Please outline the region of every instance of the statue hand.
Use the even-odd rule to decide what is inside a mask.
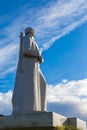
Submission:
[[[43,59],[40,54],[38,58],[40,64],[41,63],[43,62]]]

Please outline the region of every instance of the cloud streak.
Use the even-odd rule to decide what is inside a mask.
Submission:
[[[26,13],[27,14],[21,14],[12,19],[12,22],[6,27],[1,29],[2,34],[1,32],[0,34],[4,36],[0,39],[1,46],[0,53],[1,60],[0,58],[0,67],[3,71],[3,63],[4,65],[7,60],[7,64],[11,67],[12,64],[10,64],[9,59],[13,61],[11,62],[15,62],[13,60],[16,54],[17,56],[18,54],[18,46],[20,46],[16,43],[20,42],[18,40],[18,36],[20,31],[24,30],[25,27],[30,26],[34,27],[36,30],[36,38],[40,46],[41,50],[42,51],[46,50],[50,47],[51,47],[54,42],[63,36],[67,34],[74,29],[82,24],[87,21],[87,16],[86,11],[87,13],[87,7],[86,0],[75,1],[71,0],[66,2],[63,0],[59,1],[56,1],[56,3],[52,1],[40,9],[42,11],[38,12],[37,9],[38,8],[33,8],[33,11],[31,7],[29,10],[27,6]],[[17,61],[17,58],[15,58],[15,61]],[[21,9],[23,9],[22,7],[20,10],[21,13]],[[36,12],[36,13],[33,12],[37,11]],[[17,64],[15,63],[14,63],[15,65]]]
[[[58,2],[52,5],[51,6],[47,11],[48,12],[44,14],[40,19],[44,22],[43,26],[45,34],[46,34],[45,37],[48,37],[49,41],[45,41],[47,42],[42,46],[42,51],[47,49],[57,40],[63,36],[67,34],[71,31],[75,29],[77,27],[81,25],[87,21],[87,15],[86,13],[87,9],[87,5],[85,0],[77,1],[72,1],[74,0],[68,1],[67,2],[63,0],[62,1],[58,1]]]
[[[87,7],[86,0],[75,1],[71,0],[67,0],[67,2],[65,2],[64,0],[58,1],[60,0],[56,1],[57,2],[52,1],[48,3],[44,7],[40,8],[39,6],[40,11],[39,13],[37,9],[38,8],[29,8],[28,10],[28,4],[27,4],[27,9],[25,8],[23,7],[26,7],[26,5],[25,5],[19,9],[20,13],[23,8],[26,13],[26,14],[22,13],[14,18],[10,18],[12,19],[12,22],[10,21],[9,25],[1,29],[1,31],[0,35],[4,36],[0,39],[1,46],[0,47],[0,58],[1,56],[0,63],[0,71],[3,73],[5,63],[7,62],[8,66],[7,65],[6,69],[9,69],[17,64],[17,61],[18,49],[19,45],[18,42],[19,42],[18,38],[19,32],[24,30],[25,27],[30,26],[34,27],[36,31],[36,36],[37,42],[38,42],[41,49],[41,51],[47,50],[48,48],[52,46],[55,41],[67,34],[71,31],[75,29],[77,27],[81,25],[87,21]],[[13,59],[15,58],[15,60]]]

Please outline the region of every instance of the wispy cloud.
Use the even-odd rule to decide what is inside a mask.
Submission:
[[[10,44],[0,49],[0,72],[2,73],[0,75],[6,74],[7,71],[8,71],[8,69],[11,69],[9,67],[13,67],[14,66],[14,64],[16,65],[17,64],[17,58],[16,58],[17,54],[14,53],[16,52],[17,49],[17,45],[13,45],[13,44],[12,45]],[[5,71],[6,71],[6,72]],[[4,72],[4,73],[3,72]]]
[[[87,21],[87,1],[85,0],[75,1],[77,0],[69,0],[65,1],[63,0],[59,0],[55,2],[53,1],[49,2],[48,4],[39,9],[41,10],[39,12],[36,7],[34,8],[30,8],[30,6],[28,10],[28,4],[27,4],[27,8],[21,7],[19,10],[19,11],[24,10],[24,11],[22,11],[23,13],[19,13],[21,14],[10,19],[13,21],[10,21],[9,25],[2,28],[1,29],[0,35],[2,36],[0,40],[0,68],[3,72],[3,66],[7,61],[8,67],[5,68],[8,69],[10,67],[15,66],[17,61],[17,59],[19,43],[18,34],[19,36],[20,31],[23,31],[25,27],[30,26],[34,27],[36,31],[36,38],[42,51],[46,50],[47,49],[57,40],[67,34],[71,31],[77,27],[81,25]],[[23,14],[25,10],[26,14]],[[15,64],[11,64],[11,62],[13,63]],[[24,5],[25,7],[26,7],[26,5]],[[15,60],[13,59],[15,58]]]
[[[46,38],[47,38],[46,42],[44,43],[42,47],[42,51],[47,49],[57,40],[63,36],[67,34],[71,31],[75,29],[77,27],[81,25],[87,21],[87,15],[86,13],[87,9],[87,5],[86,0],[76,1],[77,0],[72,1],[74,0],[67,1],[61,0],[62,1],[57,1],[57,3],[52,4],[44,13],[40,19],[41,20],[42,20],[44,24],[43,23],[43,27],[42,30],[45,37]],[[47,14],[46,12],[47,10]]]
[[[5,75],[12,73],[14,73],[15,69],[16,71],[16,66],[13,66],[8,69],[4,71],[2,72],[4,73],[1,73],[2,76]]]

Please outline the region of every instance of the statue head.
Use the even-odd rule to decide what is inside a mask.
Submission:
[[[35,30],[33,28],[29,27],[28,26],[25,30],[25,35],[29,34],[30,36],[34,36]]]

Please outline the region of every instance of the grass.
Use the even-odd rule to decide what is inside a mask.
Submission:
[[[73,126],[62,126],[58,127],[58,130],[80,130],[80,129]]]
[[[47,126],[49,127],[26,127],[22,128],[24,127],[19,128],[21,127],[17,128],[19,127],[11,128],[4,128],[3,130],[81,130],[77,128],[72,126],[65,126],[55,127],[51,127]],[[0,129],[1,130],[3,129]]]

